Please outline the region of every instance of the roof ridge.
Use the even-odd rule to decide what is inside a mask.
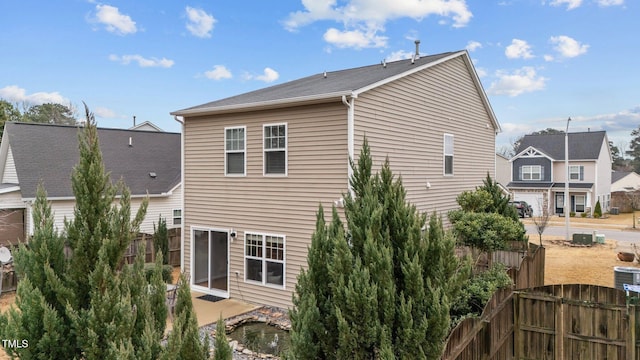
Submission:
[[[44,127],[46,126],[50,127],[69,128],[74,128],[79,129],[85,126],[81,124],[76,125],[58,124],[51,124],[32,122],[17,122],[11,121],[6,124],[24,125],[33,126],[40,126]],[[120,131],[140,133],[161,134],[180,134],[179,132],[157,131],[147,131],[135,129],[111,128],[98,126],[97,129],[99,130],[116,131]]]

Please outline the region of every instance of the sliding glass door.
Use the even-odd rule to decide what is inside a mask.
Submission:
[[[229,273],[228,268],[229,256],[228,231],[209,229],[194,229],[192,233],[192,279],[195,290],[203,290],[214,295],[224,297],[228,297],[228,285]]]

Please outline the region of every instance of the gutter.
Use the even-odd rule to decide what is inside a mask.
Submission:
[[[185,125],[184,118],[180,119],[178,115],[174,115],[174,119],[181,124],[181,171],[180,184],[182,185],[182,189],[180,203],[182,215],[182,219],[180,227],[181,229],[181,237],[180,241],[181,243],[181,257],[180,262],[181,266],[181,270],[184,271],[184,259],[185,253],[184,249],[185,229],[185,217],[186,213],[184,208],[185,180],[184,174],[185,162],[184,140],[185,134]],[[191,274],[191,271],[188,272]]]

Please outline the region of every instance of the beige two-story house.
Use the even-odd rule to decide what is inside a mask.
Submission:
[[[411,59],[322,73],[236,96],[173,112],[183,127],[183,176],[184,182],[183,269],[191,274],[192,289],[218,296],[283,307],[289,307],[300,269],[307,266],[307,251],[315,225],[318,207],[321,203],[327,211],[334,205],[340,207],[342,195],[349,191],[350,158],[357,160],[365,135],[369,142],[376,171],[388,156],[395,176],[402,176],[408,199],[422,211],[444,214],[457,207],[456,194],[480,186],[487,173],[494,177],[495,159],[495,136],[500,128],[467,52],[461,51],[427,56],[415,56]]]

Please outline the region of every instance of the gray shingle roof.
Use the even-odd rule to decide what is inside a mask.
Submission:
[[[106,170],[111,173],[112,181],[123,179],[133,195],[158,194],[166,193],[180,183],[181,164],[180,145],[181,138],[179,133],[155,132],[99,128],[98,135]],[[50,125],[27,123],[14,123],[8,122],[5,126],[5,139],[8,139],[14,160],[23,198],[34,198],[38,183],[42,180],[50,198],[73,196],[71,185],[71,172],[79,159],[78,140],[78,127],[72,126]],[[150,177],[149,172],[155,172],[156,178]],[[128,145],[131,137],[132,147]]]
[[[611,179],[612,183],[614,183],[620,180],[633,172],[629,171],[612,171]]]
[[[595,131],[593,132],[585,132],[569,133],[568,137],[569,149],[569,160],[593,160],[598,159],[602,144],[606,136],[606,131]],[[565,139],[564,134],[546,134],[542,135],[526,135],[522,138],[517,153],[519,153],[530,147],[540,150],[555,160],[564,160],[564,147]]]
[[[342,93],[346,94],[413,70],[419,67],[430,64],[447,57],[462,52],[447,52],[434,55],[422,56],[412,64],[411,59],[391,62],[387,62],[385,66],[378,64],[343,70],[326,72],[326,77],[321,73],[265,88],[218,100],[170,113],[174,115],[185,115],[191,113],[224,107],[235,106],[310,97]]]

